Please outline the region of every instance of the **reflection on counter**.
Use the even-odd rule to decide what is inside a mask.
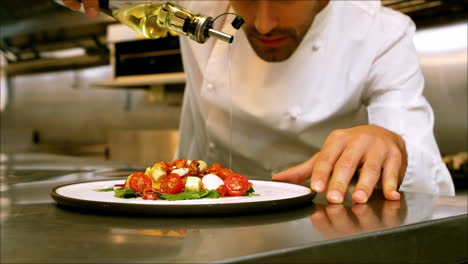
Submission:
[[[314,226],[324,237],[331,238],[360,234],[366,232],[371,232],[384,229],[397,227],[403,224],[406,219],[407,212],[405,196],[401,201],[393,201],[372,199],[366,204],[353,204],[350,208],[340,204],[335,204],[317,205],[316,211],[309,217]]]

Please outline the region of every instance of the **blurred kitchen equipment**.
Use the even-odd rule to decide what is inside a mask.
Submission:
[[[179,41],[179,37],[168,36],[163,39],[146,39],[130,41],[118,42],[114,43],[113,53],[114,77],[129,76],[152,74],[163,74],[183,72],[184,71],[182,61]]]
[[[142,130],[130,129],[113,129],[108,132],[108,142],[110,158],[112,160],[124,162],[145,166],[159,160],[166,161],[170,161],[174,159],[178,143],[179,131],[175,129]]]
[[[468,188],[468,152],[460,152],[455,154],[445,155],[443,156],[443,160],[450,172],[456,189],[459,190]]]
[[[444,162],[450,170],[463,170],[465,166],[466,167],[468,168],[468,152],[462,152],[455,154],[451,155],[447,155],[443,157],[443,160]]]

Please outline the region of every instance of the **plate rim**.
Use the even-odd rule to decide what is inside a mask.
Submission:
[[[298,196],[272,200],[243,202],[227,203],[189,204],[167,204],[129,203],[121,202],[88,200],[71,197],[59,194],[57,191],[59,188],[86,183],[114,181],[119,179],[105,180],[101,179],[99,180],[83,181],[64,184],[53,187],[50,194],[57,204],[74,209],[82,209],[98,213],[116,213],[128,215],[130,214],[141,215],[188,215],[237,214],[257,212],[264,212],[279,209],[290,209],[296,207],[303,206],[307,204],[312,204],[312,201],[316,194],[315,192],[309,189],[309,193]],[[308,188],[301,185],[292,183],[260,180],[250,180],[256,182],[272,182],[285,184],[299,187]]]

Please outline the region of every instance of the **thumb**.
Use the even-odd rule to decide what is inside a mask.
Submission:
[[[316,153],[314,156],[313,156],[308,160],[300,164],[293,167],[287,169],[281,172],[277,173],[272,176],[272,180],[277,181],[282,181],[294,183],[300,183],[306,180],[311,177],[312,173],[312,169],[316,159],[317,155]]]

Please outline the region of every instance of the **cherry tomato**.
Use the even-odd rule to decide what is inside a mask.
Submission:
[[[223,168],[219,169],[219,171],[215,173],[218,176],[222,179],[224,180],[230,176],[234,174],[236,174],[231,170],[226,168]]]
[[[158,194],[153,191],[149,189],[145,190],[144,190],[143,194],[142,199],[147,200],[156,200],[158,198]]]
[[[211,165],[206,171],[206,173],[213,173],[213,174],[217,172],[221,167],[222,169],[222,167],[219,163],[215,163]]]
[[[224,180],[224,185],[225,185],[230,196],[242,196],[251,186],[251,184],[245,176],[240,174],[233,173]]]
[[[172,162],[172,166],[176,167],[177,168],[182,168],[186,166],[187,160],[182,158],[178,159],[177,159]]]
[[[222,179],[224,180],[229,176],[233,174],[235,174],[232,170],[222,167],[219,163],[215,163],[207,169],[206,173],[210,173],[214,174],[218,176]]]
[[[135,172],[127,178],[128,183],[124,185],[127,186],[133,190],[136,194],[140,194],[144,192],[143,191],[147,189],[151,189],[151,187],[153,184],[153,182],[150,177],[142,172]]]
[[[174,194],[180,193],[182,190],[184,186],[182,179],[178,174],[172,173],[171,173],[164,179],[161,185],[160,190],[161,193]]]
[[[225,185],[223,184],[224,185],[220,185],[216,190],[221,196],[222,197],[224,197],[228,195],[228,191]]]

